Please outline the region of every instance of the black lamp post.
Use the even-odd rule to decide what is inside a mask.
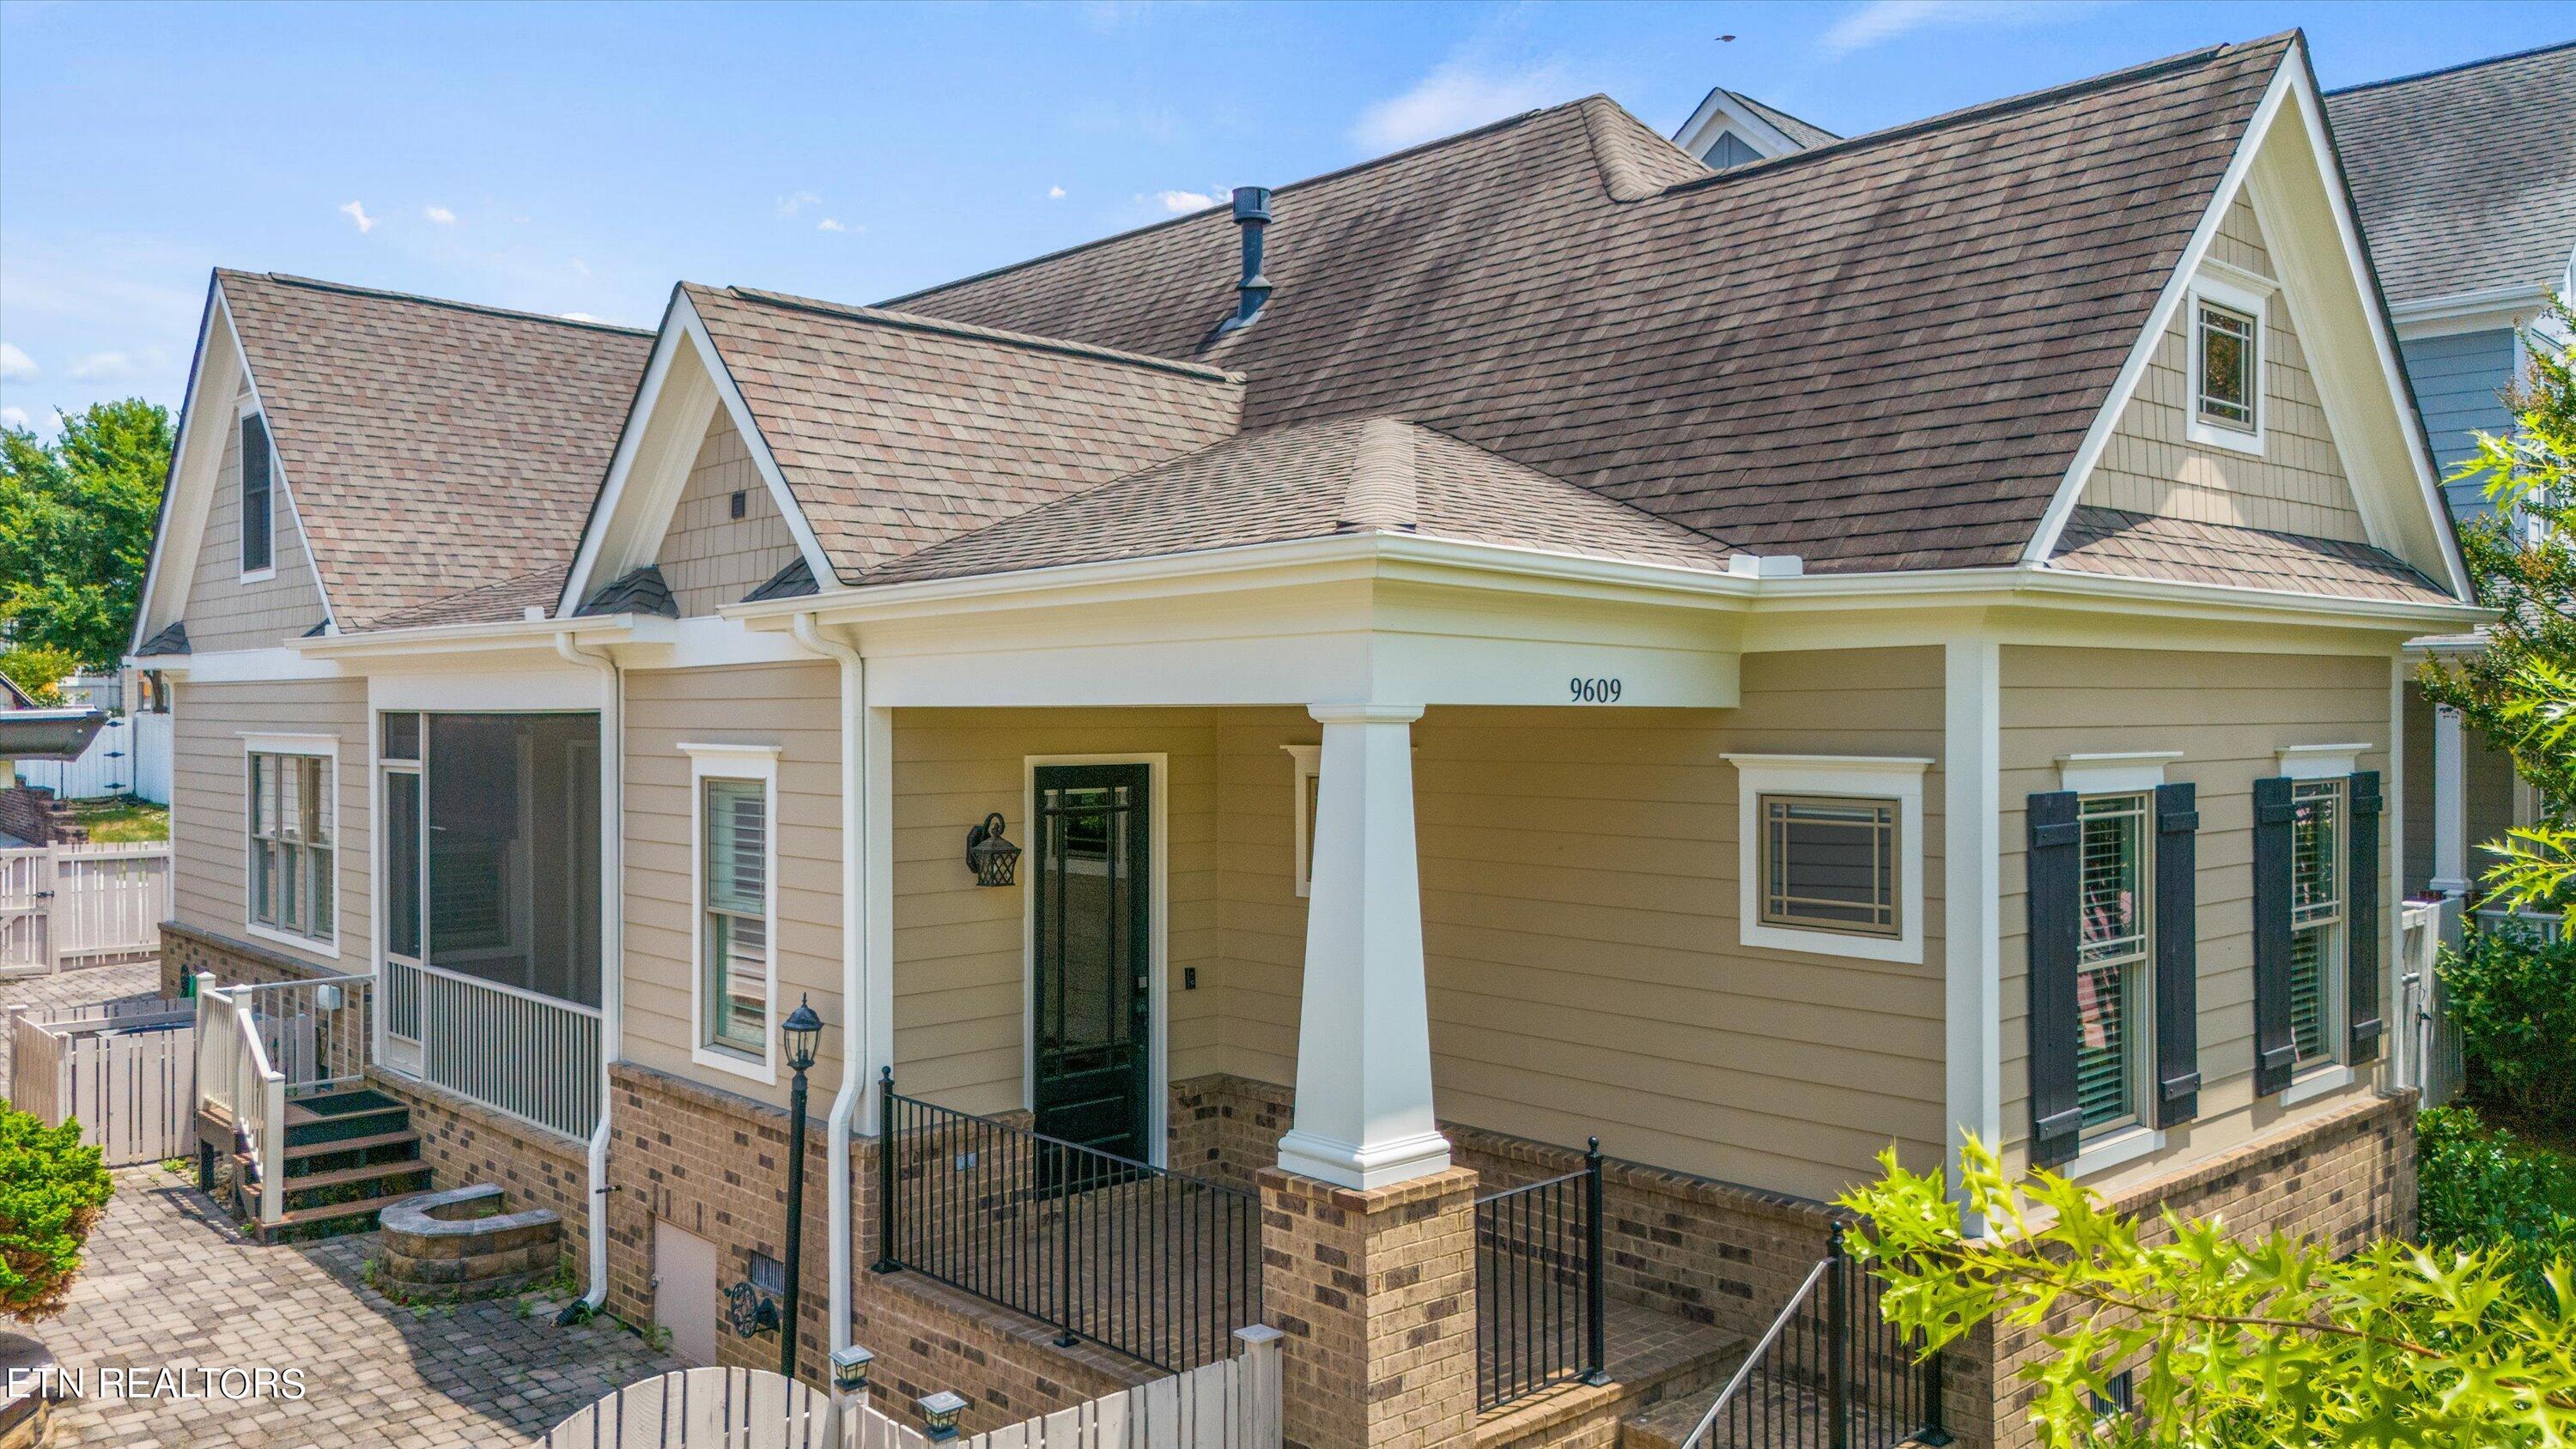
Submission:
[[[807,1116],[807,1072],[813,1065],[823,1022],[802,997],[798,1008],[780,1025],[788,1064],[792,1072],[787,1187],[784,1302],[780,1375],[792,1380],[795,1376],[801,1279],[802,1186]]]

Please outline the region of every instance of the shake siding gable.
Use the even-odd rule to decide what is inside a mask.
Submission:
[[[2286,292],[2275,291],[2267,303],[2261,340],[2263,457],[2196,445],[2188,440],[2192,309],[2178,307],[2089,480],[2080,501],[2086,505],[2352,542],[2369,541],[2308,367]],[[2278,277],[2253,210],[2241,196],[2228,210],[2210,255],[2260,277]]]
[[[337,958],[325,948],[288,945],[273,935],[256,938],[259,945],[323,967],[365,971],[372,958],[370,751],[365,681],[352,679],[235,684],[180,682],[174,698],[172,805],[173,917],[181,923],[239,940],[246,939],[244,732],[331,735],[338,739]]]
[[[682,616],[703,616],[736,602],[798,557],[798,549],[787,522],[726,410],[719,409],[710,423],[656,560]],[[731,518],[731,501],[738,492],[745,500],[745,517]]]
[[[2154,1174],[2158,1164],[2224,1150],[2278,1123],[2276,1104],[2253,1102],[2253,781],[2280,773],[2276,751],[2287,745],[2368,742],[2357,768],[2385,771],[2390,724],[2389,664],[2384,656],[2193,652],[2007,646],[2002,651],[2001,720],[2001,921],[2003,1117],[2009,1161],[2025,1160],[2028,1128],[2027,920],[2024,798],[2059,787],[2059,757],[2082,753],[2179,750],[2166,769],[2167,780],[2196,786],[2198,1117],[2168,1129],[2166,1153],[2122,1168],[2120,1178]],[[2371,1086],[2366,1072],[2350,1091],[2299,1105],[2296,1112],[2326,1111]],[[2392,865],[2383,843],[2382,870]]]
[[[311,630],[327,613],[281,470],[271,469],[273,578],[242,583],[241,530],[242,443],[236,401],[213,415],[229,429],[184,612],[193,650],[199,653],[273,647]]]
[[[680,744],[777,745],[776,999],[782,1016],[807,996],[827,1025],[809,1081],[827,1094],[840,1079],[841,1023],[839,682],[834,666],[816,663],[626,673],[625,1056],[639,1064],[784,1106],[789,1076],[782,1070],[774,1088],[691,1064],[694,917],[691,875],[696,868],[690,762]]]

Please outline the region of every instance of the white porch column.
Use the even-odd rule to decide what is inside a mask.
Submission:
[[[1315,705],[1309,712],[1323,725],[1293,1127],[1278,1144],[1281,1169],[1354,1189],[1372,1189],[1441,1172],[1450,1165],[1449,1147],[1434,1119],[1411,768],[1410,724],[1422,714],[1421,706]]]
[[[2447,706],[2436,706],[2434,735],[2433,872],[2430,887],[2452,897],[2466,894],[2468,886],[2464,724],[2457,711]]]

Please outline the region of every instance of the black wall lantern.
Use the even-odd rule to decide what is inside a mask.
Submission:
[[[971,828],[967,839],[966,860],[975,873],[978,886],[1008,886],[1014,883],[1016,862],[1023,851],[1003,837],[1004,817],[997,812],[988,815],[982,823]]]

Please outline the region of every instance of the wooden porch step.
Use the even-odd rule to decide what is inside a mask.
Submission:
[[[283,1213],[277,1223],[265,1225],[260,1228],[261,1237],[266,1238],[284,1229],[306,1226],[375,1213],[398,1202],[421,1194],[417,1192],[402,1192],[380,1197],[293,1210]]]
[[[289,1145],[285,1155],[289,1161],[320,1155],[406,1144],[418,1144],[421,1134],[415,1130],[406,1130],[359,1137],[319,1140]]]
[[[367,1165],[330,1172],[287,1177],[282,1185],[284,1191],[290,1193],[387,1178],[424,1174],[430,1171],[429,1165],[416,1159]]]

